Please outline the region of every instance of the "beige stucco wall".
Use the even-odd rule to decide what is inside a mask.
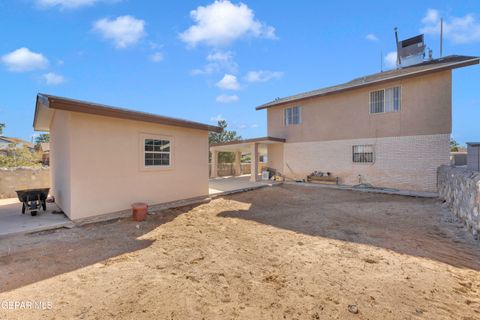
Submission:
[[[62,208],[71,219],[75,220],[128,209],[133,202],[145,202],[149,204],[155,204],[208,195],[208,133],[202,130],[182,128],[114,118],[70,112],[70,150],[58,150],[55,144],[52,145],[52,160],[61,157],[63,161],[70,163],[71,180],[67,184],[68,174],[64,180],[56,179],[56,190],[63,188],[71,191],[71,205],[69,209]],[[173,141],[172,152],[172,168],[143,168],[143,138],[150,136],[159,138],[167,137]],[[59,169],[52,164],[52,172]],[[66,128],[58,128],[60,132]]]
[[[451,133],[451,71],[444,71],[424,76],[412,78],[326,96],[314,98],[268,109],[267,113],[268,123],[268,136],[286,138],[288,142],[326,141],[331,140],[422,135],[441,134]],[[395,113],[369,114],[369,92],[393,86],[401,86],[402,92],[401,111]],[[285,126],[283,116],[284,108],[298,105],[302,107],[302,124],[298,125]]]
[[[283,156],[284,152],[283,143],[276,143],[274,144],[269,144],[267,145],[268,155],[268,167],[276,169],[278,171],[283,174],[284,170],[283,166],[284,164],[284,160]]]
[[[418,191],[426,191],[435,192],[437,188],[436,173],[440,165],[449,164],[449,134],[441,134],[437,135],[424,135],[397,137],[356,139],[348,140],[337,140],[316,142],[284,143],[284,174],[288,177],[295,179],[305,179],[307,175],[314,171],[330,172],[335,176],[340,177],[340,184],[353,185],[360,183],[369,183],[375,186]],[[352,163],[352,145],[373,144],[375,149],[375,162],[372,164]]]
[[[55,201],[62,210],[68,214],[71,210],[71,141],[71,116],[69,112],[58,110],[53,114],[50,131],[50,146],[51,150],[50,157],[50,166],[51,182],[52,184],[50,193],[55,197]]]

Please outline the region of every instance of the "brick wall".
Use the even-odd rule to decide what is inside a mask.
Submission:
[[[47,167],[43,168],[0,168],[0,198],[13,198],[17,196],[15,190],[50,187],[50,169]]]
[[[288,177],[296,179],[305,179],[307,175],[314,171],[330,172],[334,175],[340,177],[340,184],[354,185],[360,182],[369,183],[375,186],[417,191],[437,191],[437,168],[442,165],[449,164],[449,134],[440,134],[436,135],[427,135],[360,139],[310,142],[284,143],[284,162],[283,173]],[[352,145],[373,144],[375,149],[375,162],[372,164],[352,163]]]

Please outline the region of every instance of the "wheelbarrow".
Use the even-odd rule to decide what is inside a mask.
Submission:
[[[31,216],[36,216],[38,211],[41,209],[46,212],[46,202],[49,192],[49,188],[44,188],[42,189],[34,189],[18,190],[16,191],[19,201],[22,202],[22,214],[25,214],[25,212],[30,212]]]

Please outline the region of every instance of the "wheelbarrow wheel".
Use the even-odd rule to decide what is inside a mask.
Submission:
[[[25,204],[26,203],[22,203],[22,214],[25,214],[26,209]]]
[[[44,211],[46,211],[47,205],[46,207],[46,203],[45,199],[42,203],[43,212]]]
[[[37,215],[37,211],[31,211],[31,216],[36,216]]]

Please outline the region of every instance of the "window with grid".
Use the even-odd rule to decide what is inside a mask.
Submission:
[[[301,122],[301,108],[298,106],[294,107],[284,109],[284,121],[285,125],[293,125],[300,124]]]
[[[169,140],[144,139],[144,163],[146,167],[159,166],[170,166],[171,160],[171,144]]]
[[[370,92],[370,113],[398,112],[400,110],[401,102],[401,87],[393,87],[389,88]]]
[[[353,162],[356,163],[373,163],[374,161],[374,149],[373,145],[354,145],[353,148]]]

